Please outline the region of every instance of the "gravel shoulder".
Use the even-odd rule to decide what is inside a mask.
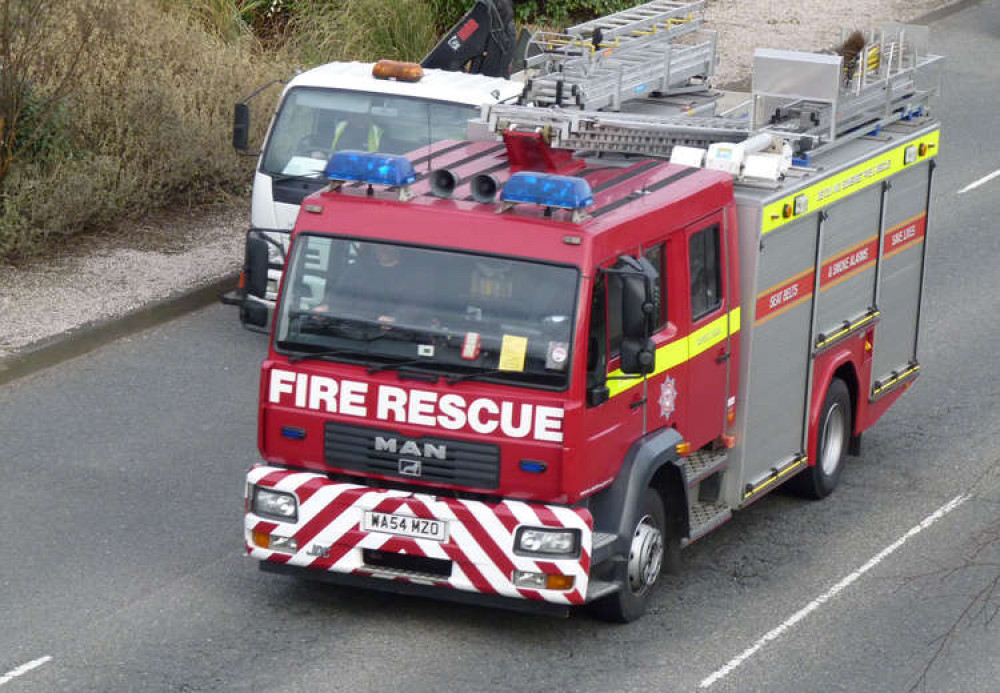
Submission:
[[[0,266],[0,360],[9,359],[85,326],[96,325],[130,314],[152,303],[164,301],[235,274],[241,264],[245,231],[249,225],[249,198],[192,210],[169,210],[123,226],[102,238],[74,240],[52,257],[25,267]],[[950,6],[967,4],[966,0],[803,0],[792,3],[772,0],[708,0],[705,25],[717,31],[720,63],[714,83],[724,85],[747,81],[754,47],[822,50],[838,42],[842,28],[872,29],[888,21],[911,21]]]

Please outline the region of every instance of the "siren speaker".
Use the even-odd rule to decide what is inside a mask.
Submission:
[[[484,204],[491,203],[495,198],[499,188],[499,183],[495,177],[489,174],[481,173],[473,177],[470,185],[472,197],[476,202]]]
[[[446,198],[451,197],[458,182],[457,176],[449,169],[442,168],[432,171],[430,178],[430,183],[431,193],[437,197]]]

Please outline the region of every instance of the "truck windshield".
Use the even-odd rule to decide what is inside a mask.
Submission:
[[[393,368],[456,381],[478,379],[553,389],[565,389],[570,371],[572,330],[579,274],[575,267],[452,251],[303,234],[295,241],[277,317],[276,348],[296,359],[315,358],[363,364],[373,371]]]
[[[282,104],[264,151],[261,170],[270,175],[315,177],[320,174],[334,151],[347,149],[397,154],[413,153],[433,142],[447,139],[464,140],[467,136],[467,121],[478,116],[478,108],[468,105],[424,100],[403,96],[322,88],[299,87],[290,91]]]

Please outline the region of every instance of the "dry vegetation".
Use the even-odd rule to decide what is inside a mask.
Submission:
[[[60,4],[43,0],[0,0],[6,29],[4,50],[14,56],[30,52],[30,59],[16,75],[9,60],[0,63],[3,85],[11,84],[0,96],[4,135],[12,140],[0,201],[0,257],[15,261],[33,256],[51,246],[175,201],[198,202],[245,191],[253,161],[235,155],[230,146],[232,104],[257,85],[291,72],[291,66],[274,56],[263,58],[254,41],[228,40],[208,30],[192,13],[177,10],[167,13],[153,0],[65,0]]]
[[[196,204],[246,193],[254,160],[236,155],[230,147],[232,105],[259,86],[292,73],[295,67],[345,59],[370,60],[385,56],[419,60],[474,0],[61,0],[0,0],[0,262],[20,263],[79,238],[113,229],[116,223],[175,203]],[[558,20],[616,9],[627,0],[527,0],[516,5],[519,21]],[[254,101],[255,113],[268,113],[280,91],[274,88]],[[256,117],[256,127],[266,126],[267,117]]]

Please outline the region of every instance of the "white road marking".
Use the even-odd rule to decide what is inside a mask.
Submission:
[[[700,682],[700,688],[708,688],[737,668],[770,642],[778,638],[793,626],[838,594],[902,546],[905,542],[955,509],[971,497],[968,493],[956,497],[930,515],[872,558],[862,566],[839,581],[826,592],[812,601],[781,624],[764,635],[758,641]]]
[[[0,685],[3,685],[18,677],[23,675],[40,666],[52,660],[53,656],[44,656],[20,666],[1,676],[0,677]]]
[[[986,183],[1000,175],[1000,168],[978,180],[971,183],[960,190],[959,190],[957,194],[961,194],[974,189]]]

